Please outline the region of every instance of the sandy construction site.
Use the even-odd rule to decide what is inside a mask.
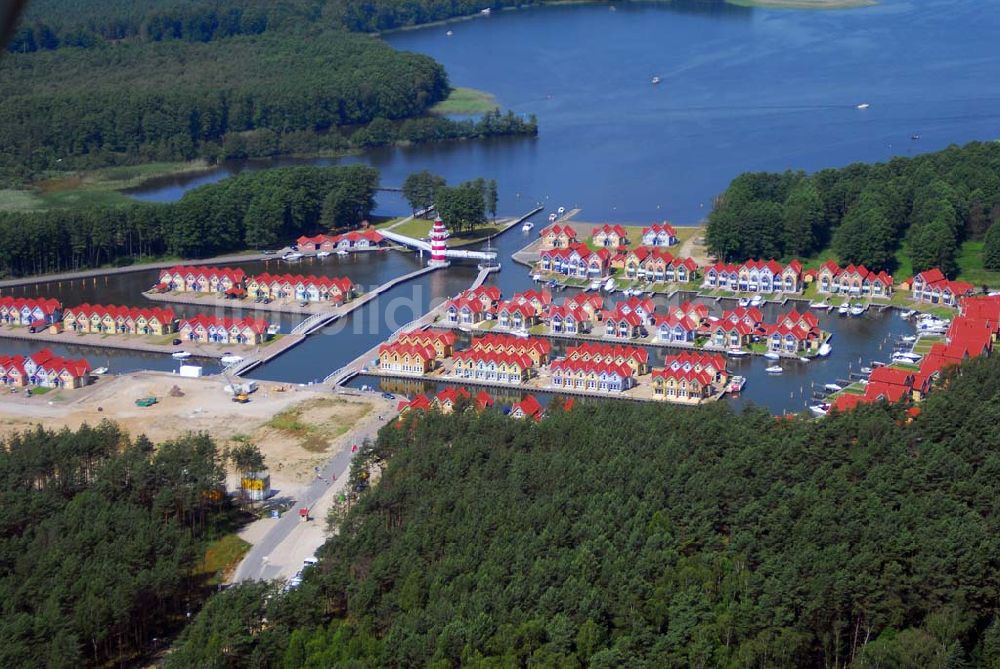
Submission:
[[[313,477],[313,468],[349,444],[352,432],[377,427],[394,410],[394,402],[373,393],[334,394],[328,388],[316,389],[285,384],[261,382],[246,404],[234,403],[219,378],[183,378],[170,373],[142,372],[114,377],[104,377],[88,388],[55,391],[32,397],[0,391],[0,437],[39,424],[52,430],[66,426],[73,429],[84,423],[95,424],[106,418],[120,423],[133,437],[143,433],[156,444],[188,432],[207,432],[222,449],[235,437],[247,436],[261,448],[271,473],[273,487],[292,493]],[[149,407],[138,407],[134,400],[155,395],[157,403]],[[175,386],[180,392],[170,393]]]

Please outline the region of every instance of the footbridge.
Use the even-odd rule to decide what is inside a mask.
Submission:
[[[430,242],[406,236],[387,229],[384,229],[379,231],[382,236],[399,244],[428,253],[432,252]],[[494,260],[496,257],[496,253],[491,251],[472,251],[460,249],[446,249],[444,252],[445,256],[450,258],[465,259]]]

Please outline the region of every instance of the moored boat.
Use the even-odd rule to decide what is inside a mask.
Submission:
[[[525,221],[523,225],[522,226],[522,231],[527,232],[534,228],[534,224],[530,221]]]
[[[849,308],[847,304],[848,303],[845,303],[840,305],[837,309],[838,314],[842,316],[847,315],[849,312]]]
[[[728,356],[736,358],[740,358],[748,356],[749,352],[739,348],[731,348],[726,351]]]
[[[833,383],[828,383],[824,385],[824,389],[832,393],[838,392],[844,389],[839,384]]]
[[[323,258],[328,257],[332,254],[331,253],[330,251],[320,251],[316,254],[318,258]]]
[[[746,378],[739,375],[735,375],[731,377],[729,384],[727,388],[728,392],[733,393],[737,393],[741,392],[744,387],[746,383]]]
[[[179,350],[181,351],[176,351],[171,354],[171,357],[175,359],[185,359],[191,357],[191,353],[183,350]]]
[[[99,367],[93,370],[92,370],[91,374],[99,376],[106,374],[108,371],[108,367]]]
[[[764,352],[764,357],[771,360],[779,360],[781,356],[780,355],[779,353],[773,351],[769,351],[765,353]]]
[[[825,357],[829,355],[832,351],[832,347],[827,343],[823,343],[818,350],[818,355]]]
[[[759,295],[754,295],[750,301],[750,306],[756,307],[761,305],[764,301],[763,297]]]
[[[870,375],[873,371],[872,367],[865,366],[860,368],[860,372],[861,374]]]
[[[779,365],[773,365],[766,368],[765,371],[770,374],[779,374],[783,372],[783,368]]]
[[[815,415],[820,417],[827,415],[831,407],[830,403],[822,403],[818,404],[809,406],[809,411]]]
[[[748,307],[750,304],[750,300],[751,299],[743,297],[745,298],[740,298],[738,301],[738,305],[741,307]]]
[[[228,366],[242,362],[244,358],[241,356],[233,354],[223,355],[220,359],[221,363]]]

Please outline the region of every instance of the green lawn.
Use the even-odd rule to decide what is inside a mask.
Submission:
[[[214,541],[209,544],[196,572],[207,576],[209,585],[216,585],[225,581],[227,576],[239,563],[252,545],[235,534],[228,534]]]
[[[983,241],[970,241],[963,242],[958,256],[959,274],[957,278],[962,281],[966,281],[978,287],[985,285],[992,287],[1000,286],[1000,272],[983,269]]]
[[[448,98],[430,108],[431,113],[440,115],[455,114],[476,115],[495,110],[499,107],[494,96],[486,92],[464,87],[455,87],[451,92]]]

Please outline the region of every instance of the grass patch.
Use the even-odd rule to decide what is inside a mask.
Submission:
[[[430,108],[430,113],[441,115],[453,114],[458,115],[471,115],[485,113],[499,108],[495,96],[486,92],[464,87],[455,87],[447,98]]]
[[[984,285],[992,287],[1000,286],[1000,272],[987,270],[983,266],[983,253],[984,241],[969,241],[963,242],[957,259],[959,267],[958,279],[971,283],[978,287]]]
[[[338,399],[319,398],[305,402],[275,415],[265,426],[293,437],[297,439],[301,447],[308,451],[319,453],[325,452],[333,439],[343,435],[371,411],[371,406]]]
[[[33,396],[39,396],[44,395],[52,391],[54,388],[46,387],[42,387],[38,386],[40,387],[35,387],[31,388],[30,393]]]
[[[235,534],[228,534],[212,542],[208,545],[200,563],[196,569],[196,573],[208,576],[208,585],[217,585],[224,582],[236,567],[251,547],[251,544],[245,541]]]

